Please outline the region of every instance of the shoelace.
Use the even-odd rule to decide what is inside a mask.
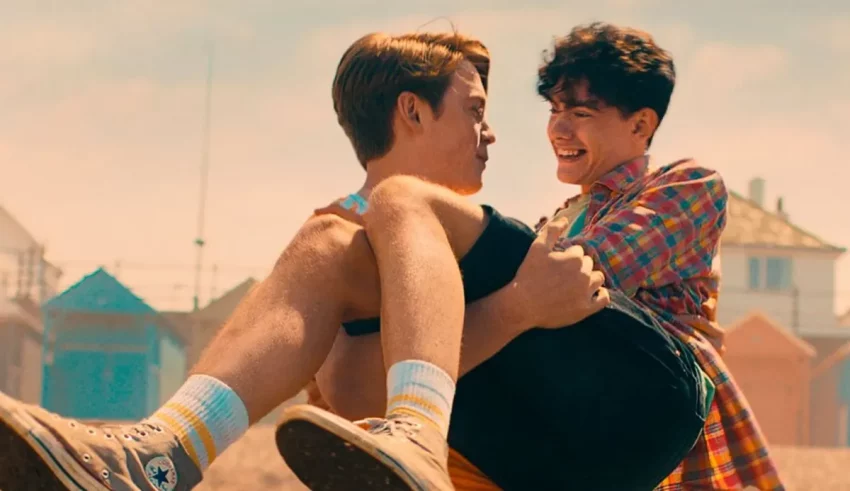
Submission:
[[[84,430],[92,437],[99,435],[108,440],[117,440],[122,437],[125,440],[138,442],[142,440],[152,432],[161,433],[164,431],[162,427],[145,421],[133,425],[119,426],[112,426],[108,425],[98,426],[87,424],[82,424],[72,418],[65,421],[71,429]],[[112,470],[108,468],[103,468],[98,471],[88,466],[92,464],[93,456],[98,453],[94,448],[90,448],[91,453],[84,451],[78,456],[86,466],[86,470],[96,477],[98,476],[108,482],[112,475]],[[47,414],[55,421],[58,422],[64,419],[60,415],[51,412]],[[69,444],[61,435],[53,432],[56,437],[58,437],[67,445]]]
[[[126,440],[131,440],[140,441],[153,432],[160,433],[164,431],[162,427],[149,422],[143,421],[133,425],[119,426],[103,425],[105,426],[98,426],[80,423],[75,420],[71,419],[66,421],[69,427],[74,428],[86,429],[90,436],[94,436],[99,433],[107,439],[120,438],[116,435],[120,435]],[[60,415],[50,412],[49,415],[55,420],[59,420],[64,419]]]
[[[417,436],[420,432],[422,425],[416,421],[412,421],[406,418],[392,418],[384,419],[371,418],[360,421],[360,426],[373,435],[385,435],[391,437],[397,437],[406,438],[409,442],[423,450],[427,455],[428,459],[436,460],[437,458],[432,450],[423,444]],[[418,491],[428,491],[427,483],[417,482],[416,484]]]
[[[368,431],[374,435],[404,436],[411,439],[415,437],[421,427],[418,423],[404,419],[399,419],[393,418],[391,419],[369,419],[365,421],[369,426]]]
[[[107,438],[111,438],[107,435],[112,435],[121,434],[125,440],[130,440],[141,441],[153,432],[160,433],[164,431],[162,427],[145,421],[133,425],[127,426],[105,426],[101,428],[101,430]]]
[[[430,454],[434,452],[421,442],[416,437],[422,427],[419,423],[405,419],[398,418],[382,419],[374,419],[370,418],[361,422],[367,426],[365,429],[374,435],[386,435],[392,437],[403,437]]]

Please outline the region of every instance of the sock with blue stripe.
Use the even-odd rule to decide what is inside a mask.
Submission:
[[[387,414],[388,418],[394,415],[408,415],[413,416],[435,425],[446,438],[448,432],[449,424],[456,384],[454,379],[438,366],[420,360],[407,360],[393,364],[389,369],[387,380],[388,395]]]
[[[188,454],[198,466],[202,472],[223,452],[246,432],[249,426],[248,414],[244,404],[237,394],[227,385],[213,377],[205,375],[192,375],[171,399],[149,418],[149,422],[160,425],[171,430],[177,437]]]

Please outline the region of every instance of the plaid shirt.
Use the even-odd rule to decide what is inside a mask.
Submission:
[[[606,286],[624,292],[655,315],[663,326],[690,346],[702,368],[716,385],[716,393],[706,422],[704,434],[686,459],[657,489],[664,490],[689,489],[740,489],[751,484],[761,490],[784,490],[768,452],[766,443],[747,401],[715,348],[722,348],[722,332],[714,321],[720,275],[713,268],[713,260],[719,250],[719,240],[726,223],[727,192],[719,174],[686,160],[649,171],[649,157],[642,157],[619,166],[591,187],[584,228],[578,235],[559,240],[558,248],[581,245],[606,277]],[[546,221],[544,217],[538,225],[538,231]],[[574,202],[574,198],[565,203],[565,208]]]

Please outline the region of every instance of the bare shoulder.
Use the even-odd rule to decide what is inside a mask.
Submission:
[[[304,222],[281,254],[278,263],[294,260],[308,261],[315,260],[330,261],[334,263],[338,263],[357,231],[358,226],[334,215],[326,214],[310,217]]]
[[[326,251],[341,255],[341,260],[345,263],[358,263],[366,257],[372,257],[373,253],[364,228],[358,224],[334,214],[325,214],[312,217],[304,224],[305,234],[311,236],[314,246],[319,247]]]

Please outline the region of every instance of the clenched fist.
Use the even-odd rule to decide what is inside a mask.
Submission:
[[[567,220],[562,218],[551,221],[543,228],[529,250],[513,281],[506,292],[505,301],[512,302],[511,309],[525,321],[524,329],[535,327],[558,328],[574,324],[604,308],[611,301],[608,292],[604,287],[604,274],[593,269],[593,261],[580,246],[574,246],[562,251],[553,250],[554,245],[566,228]]]

